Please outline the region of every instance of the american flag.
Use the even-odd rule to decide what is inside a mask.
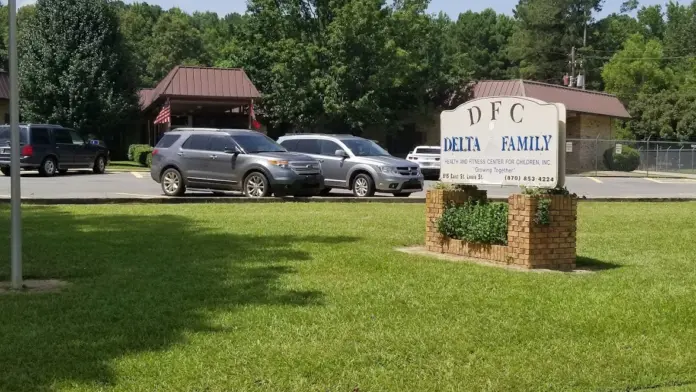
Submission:
[[[170,123],[171,111],[170,103],[168,99],[157,116],[154,122],[154,124],[166,123]]]
[[[253,129],[258,129],[262,126],[261,125],[256,119],[253,102],[253,100],[252,99],[250,107],[250,111],[251,125]]]

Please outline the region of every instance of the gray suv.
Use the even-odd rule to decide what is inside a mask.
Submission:
[[[370,140],[350,135],[302,134],[289,134],[279,138],[278,142],[290,151],[303,153],[319,160],[325,180],[326,187],[322,193],[327,194],[331,188],[340,188],[352,190],[353,194],[358,197],[366,197],[373,196],[375,192],[391,193],[395,196],[402,197],[408,197],[411,193],[421,191],[423,187],[423,177],[417,164],[392,156],[377,144]]]
[[[170,196],[179,196],[185,194],[186,188],[210,190],[217,194],[226,191],[241,191],[248,197],[264,197],[273,194],[277,196],[293,195],[298,196],[312,196],[318,194],[323,188],[324,182],[319,163],[314,159],[303,154],[291,153],[263,134],[254,131],[246,130],[180,128],[164,134],[155,147],[152,153],[151,178],[160,184],[165,195]]]

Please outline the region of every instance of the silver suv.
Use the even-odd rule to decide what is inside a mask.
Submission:
[[[392,156],[377,144],[370,140],[350,135],[302,134],[289,134],[279,138],[278,142],[288,150],[303,153],[319,160],[325,180],[326,187],[322,193],[326,194],[333,188],[340,188],[352,190],[353,194],[358,197],[370,197],[376,192],[391,193],[395,196],[406,197],[423,189],[423,177],[417,164]]]
[[[317,194],[323,189],[324,183],[319,162],[309,156],[289,152],[267,136],[254,131],[246,130],[180,128],[164,134],[155,147],[152,153],[151,178],[161,184],[164,194],[168,196],[182,196],[187,188],[211,190],[215,193],[226,191],[242,191],[247,197],[264,197],[273,194],[277,196],[293,195],[298,196],[312,196]]]

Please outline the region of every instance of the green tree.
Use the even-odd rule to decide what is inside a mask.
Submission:
[[[120,23],[120,29],[123,35],[128,48],[132,55],[134,65],[139,78],[138,85],[142,87],[153,87],[159,80],[150,71],[148,67],[153,46],[153,29],[157,21],[164,11],[158,6],[154,6],[143,3],[137,3],[132,5],[124,5],[120,7],[114,7],[119,11]]]
[[[491,9],[487,9],[479,13],[468,11],[459,15],[458,19],[452,30],[453,36],[457,46],[457,52],[461,55],[459,66],[471,71],[472,79],[506,79],[516,76],[517,70],[513,62],[509,60],[507,53],[508,45],[514,30],[514,21],[508,16],[501,14],[497,14]]]
[[[643,30],[643,34],[648,38],[652,38],[662,40],[665,33],[666,25],[663,14],[661,5],[654,5],[647,7],[642,7],[637,14],[637,19]]]
[[[28,19],[29,27],[20,30],[20,53],[21,113],[28,122],[55,123],[72,127],[84,134],[93,134],[110,142],[117,140],[116,136],[132,128],[132,122],[138,110],[134,76],[129,55],[118,27],[118,18],[114,11],[105,0],[38,0],[34,14]]]
[[[249,2],[248,18],[243,22],[243,41],[237,58],[264,94],[261,111],[268,122],[280,126],[292,125],[306,129],[326,129],[358,133],[371,128],[379,128],[386,131],[400,128],[410,114],[450,100],[465,83],[451,76],[455,66],[451,61],[454,47],[449,36],[452,22],[442,16],[435,18],[426,14],[427,0],[401,0],[389,6],[382,0],[346,0],[320,1],[254,0]]]
[[[671,68],[665,66],[663,47],[659,41],[652,39],[646,39],[643,35],[636,33],[626,41],[622,50],[616,53],[604,67],[602,75],[607,91],[616,95],[625,102],[629,103],[640,94],[654,94],[670,88],[674,80],[674,73]]]
[[[555,82],[559,83],[565,73],[569,71],[568,61],[572,47],[581,48],[583,41],[584,26],[593,24],[592,13],[601,11],[602,0],[520,0],[514,11],[514,15],[517,22],[516,29],[511,40],[509,52],[510,58],[520,64],[520,76],[540,81]]]
[[[154,81],[158,82],[172,69],[178,65],[195,65],[208,66],[212,64],[204,45],[200,31],[194,25],[191,16],[176,8],[172,8],[160,16],[152,28],[152,36],[148,44],[150,47],[147,71]]]

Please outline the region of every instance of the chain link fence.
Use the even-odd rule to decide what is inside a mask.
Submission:
[[[567,139],[565,149],[567,174],[591,176],[656,176],[667,173],[672,175],[676,174],[696,178],[696,142],[667,142],[616,140],[606,140],[598,139]]]

